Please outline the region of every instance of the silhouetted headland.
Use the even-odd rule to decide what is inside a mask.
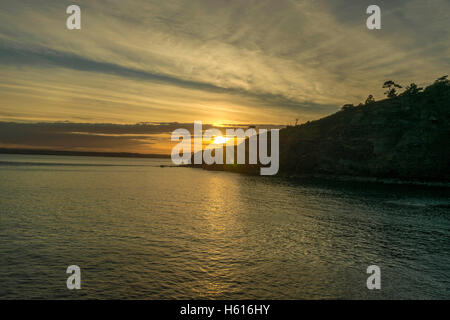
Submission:
[[[280,167],[278,175],[297,177],[313,176],[323,178],[361,180],[366,179],[376,181],[436,182],[448,185],[450,181],[450,125],[450,82],[445,75],[423,90],[414,84],[409,85],[401,94],[396,93],[401,86],[392,81],[386,81],[383,86],[386,90],[387,99],[376,102],[371,94],[365,102],[355,106],[348,104],[343,106],[341,110],[331,115],[315,121],[309,121],[301,125],[289,126],[280,130]],[[194,166],[212,170],[221,170],[253,174],[259,174],[259,165],[209,165],[203,164]],[[246,146],[248,160],[248,140]]]

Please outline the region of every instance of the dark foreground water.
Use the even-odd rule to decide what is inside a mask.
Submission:
[[[256,177],[186,168],[159,168],[169,160],[44,156],[0,155],[0,298],[12,298],[177,299],[203,298],[232,299],[255,298],[261,299],[392,298],[450,298],[450,204],[448,189],[360,184],[296,182],[264,177]],[[81,268],[82,290],[67,290],[66,285],[66,267],[77,264]],[[371,291],[366,288],[366,268],[373,263],[381,268],[381,290]]]

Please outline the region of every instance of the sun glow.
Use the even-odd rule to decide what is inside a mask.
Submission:
[[[213,143],[216,144],[222,144],[226,143],[229,139],[229,138],[222,136],[218,136],[214,138]]]

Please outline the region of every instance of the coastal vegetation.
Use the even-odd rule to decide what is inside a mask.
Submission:
[[[386,81],[382,87],[386,89],[386,99],[377,101],[370,94],[365,102],[356,106],[345,104],[340,111],[318,120],[287,127],[280,130],[280,166],[279,175],[298,176],[310,175],[315,176],[341,176],[383,178],[413,181],[450,181],[450,82],[447,76],[443,76],[424,89],[412,83],[399,93],[402,86],[393,81]],[[229,171],[258,174],[257,165],[200,165],[205,169]]]

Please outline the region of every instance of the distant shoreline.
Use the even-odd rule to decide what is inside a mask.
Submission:
[[[110,157],[133,158],[161,158],[170,159],[170,155],[156,154],[142,154],[138,153],[118,152],[102,152],[80,151],[54,150],[36,149],[22,149],[4,148],[0,148],[0,154],[10,154],[33,155],[44,155],[67,156],[83,156],[106,157]]]

